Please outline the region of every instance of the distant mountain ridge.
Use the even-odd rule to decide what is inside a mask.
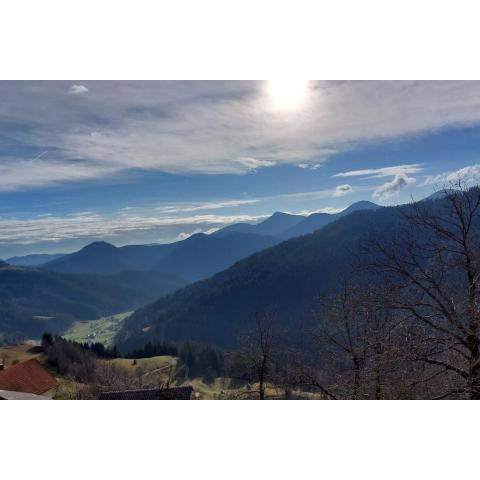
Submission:
[[[280,212],[276,212],[265,220],[257,224],[240,223],[230,225],[219,230],[212,235],[216,236],[224,236],[232,232],[253,233],[259,235],[269,235],[274,236],[281,240],[285,240],[297,236],[311,233],[338,219],[355,211],[362,210],[371,210],[381,208],[380,206],[368,201],[359,201],[351,205],[345,209],[337,213],[332,214],[328,213],[314,213],[307,216],[290,214]]]
[[[126,351],[153,339],[183,340],[188,339],[217,344],[228,348],[234,346],[241,332],[251,327],[257,311],[277,311],[282,324],[291,326],[309,318],[315,297],[332,289],[340,276],[360,254],[360,244],[372,225],[388,232],[393,231],[398,219],[399,208],[386,208],[355,211],[338,219],[313,233],[289,239],[273,247],[256,253],[208,279],[197,282],[161,299],[149,306],[143,307],[126,320],[125,324],[117,339],[119,346]]]
[[[227,268],[236,262],[254,253],[270,247],[288,238],[313,232],[333,221],[356,210],[380,208],[371,202],[357,202],[342,212],[335,214],[313,214],[307,217],[299,215],[277,212],[261,222],[256,224],[239,223],[227,226],[210,235],[201,233],[193,235],[185,240],[169,244],[147,245],[133,245],[118,247],[102,241],[94,242],[78,251],[40,265],[47,270],[66,273],[112,274],[127,270],[151,271],[150,270],[175,273],[190,282],[206,278]]]
[[[277,236],[287,229],[297,224],[305,218],[303,215],[296,215],[280,212],[276,212],[261,222],[255,224],[245,223],[238,223],[230,225],[214,232],[211,236],[224,236],[231,233],[249,233],[259,235]]]
[[[310,215],[289,229],[283,232],[282,237],[283,239],[287,239],[302,235],[308,234],[313,232],[344,216],[356,211],[367,210],[375,210],[382,207],[380,206],[368,201],[360,201],[351,205],[347,208],[335,214],[321,213],[315,213]]]
[[[152,271],[161,271],[179,275],[189,281],[194,281],[205,278],[226,268],[237,261],[255,252],[278,243],[278,239],[272,237],[240,233],[233,233],[219,238],[204,234],[196,234],[183,241],[170,244],[116,247],[106,242],[95,242],[88,245],[79,251],[40,266],[46,270],[64,273],[112,274],[127,270]]]
[[[251,234],[237,232],[221,237],[217,237],[200,233],[192,236],[182,242],[169,254],[161,259],[152,267],[155,271],[173,272],[191,281],[196,281],[210,276],[229,267],[236,262],[256,252],[272,246],[278,243],[278,239],[272,236]]]
[[[21,256],[17,256],[11,257],[6,259],[6,262],[11,265],[24,266],[28,267],[30,266],[32,267],[41,265],[49,261],[57,260],[66,254],[31,254],[29,255]]]

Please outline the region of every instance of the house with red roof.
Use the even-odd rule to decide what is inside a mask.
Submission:
[[[48,396],[53,394],[58,384],[56,379],[35,359],[30,360],[13,365],[3,370],[0,370],[0,390],[15,392],[20,392],[37,395],[44,395]]]

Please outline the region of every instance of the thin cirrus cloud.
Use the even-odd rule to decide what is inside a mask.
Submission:
[[[313,214],[320,213],[335,214],[340,212],[346,209],[348,207],[343,206],[341,207],[324,207],[319,209],[311,210],[303,210],[297,213],[299,215],[307,216]]]
[[[379,178],[398,175],[399,174],[405,174],[405,175],[423,172],[424,168],[423,164],[405,164],[396,166],[371,169],[363,169],[337,173],[332,177],[351,177],[364,176],[370,178]]]
[[[175,213],[192,212],[206,210],[214,210],[226,208],[231,208],[259,203],[261,199],[239,199],[237,200],[227,200],[214,202],[196,203],[188,203],[184,202],[156,207],[155,210],[161,213]]]
[[[46,174],[34,165],[34,172],[27,172],[30,162],[22,149],[0,158],[0,162],[8,175],[0,175],[0,190],[12,190],[108,177],[129,170],[156,170],[176,174],[243,174],[259,169],[288,164],[302,166],[322,165],[335,153],[352,149],[363,142],[379,141],[454,126],[480,123],[480,82],[391,82],[311,82],[306,100],[297,112],[272,111],[266,98],[264,85],[258,82],[89,82],[88,86],[66,82],[7,82],[0,84],[0,131],[9,131],[11,143],[28,147],[29,152],[50,152],[36,161],[46,168]],[[392,177],[400,172],[390,173]]]
[[[94,179],[95,178],[107,177],[118,171],[116,168],[105,165],[82,162],[76,162],[66,163],[58,160],[54,161],[50,160],[46,153],[31,160],[7,160],[0,164],[0,192],[14,191],[20,189],[24,189],[48,186],[66,182],[76,182]]]
[[[107,216],[90,211],[80,211],[60,216],[51,214],[41,215],[31,219],[0,219],[0,244],[10,243],[28,245],[43,242],[59,242],[81,238],[106,238],[117,237],[121,240],[122,236],[130,232],[162,231],[164,241],[186,238],[192,234],[201,232],[210,233],[223,226],[239,222],[255,223],[269,216],[268,214],[224,214],[214,213],[194,214],[197,212],[237,208],[249,205],[280,200],[287,200],[291,202],[332,198],[345,195],[353,190],[351,186],[346,184],[333,189],[283,194],[246,199],[234,199],[205,202],[180,202],[157,206],[141,207],[126,206],[122,208],[115,214]],[[308,212],[299,212],[303,214],[316,212],[335,213],[342,208],[326,207]],[[177,234],[175,229],[181,229]]]
[[[238,222],[253,222],[263,219],[265,215],[198,215],[187,217],[165,217],[161,218],[142,216],[107,216],[85,212],[76,215],[40,217],[26,220],[4,219],[0,220],[0,244],[20,244],[27,245],[42,242],[59,242],[67,240],[82,238],[99,238],[112,237],[130,232],[135,232],[159,229],[169,229],[173,227],[194,228],[200,231],[211,229]]]
[[[296,201],[300,202],[304,201],[331,198],[343,196],[353,192],[353,188],[350,184],[338,185],[335,189],[328,189],[313,191],[282,194],[245,199],[234,199],[205,202],[183,202],[171,203],[164,205],[154,207],[155,211],[163,214],[184,213],[208,210],[214,210],[247,206],[269,201],[286,200],[295,202]],[[130,211],[133,207],[126,207],[121,210]]]

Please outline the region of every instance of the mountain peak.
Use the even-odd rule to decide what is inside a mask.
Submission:
[[[380,206],[372,202],[364,200],[362,200],[352,204],[340,213],[349,213],[354,211],[363,210],[372,210],[376,209],[381,208]]]
[[[423,199],[426,200],[437,200],[445,198],[446,196],[450,194],[455,194],[453,193],[458,192],[458,190],[452,189],[444,189],[437,191],[434,193]]]
[[[85,246],[81,251],[95,250],[98,251],[112,251],[117,249],[115,246],[107,242],[103,241],[95,241]]]
[[[277,218],[293,216],[290,214],[279,211],[275,211],[271,216],[270,218]]]

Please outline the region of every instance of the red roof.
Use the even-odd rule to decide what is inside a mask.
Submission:
[[[0,390],[5,390],[30,393],[39,395],[57,387],[57,381],[48,371],[44,369],[35,358],[30,360],[16,364],[4,370],[0,371]]]

